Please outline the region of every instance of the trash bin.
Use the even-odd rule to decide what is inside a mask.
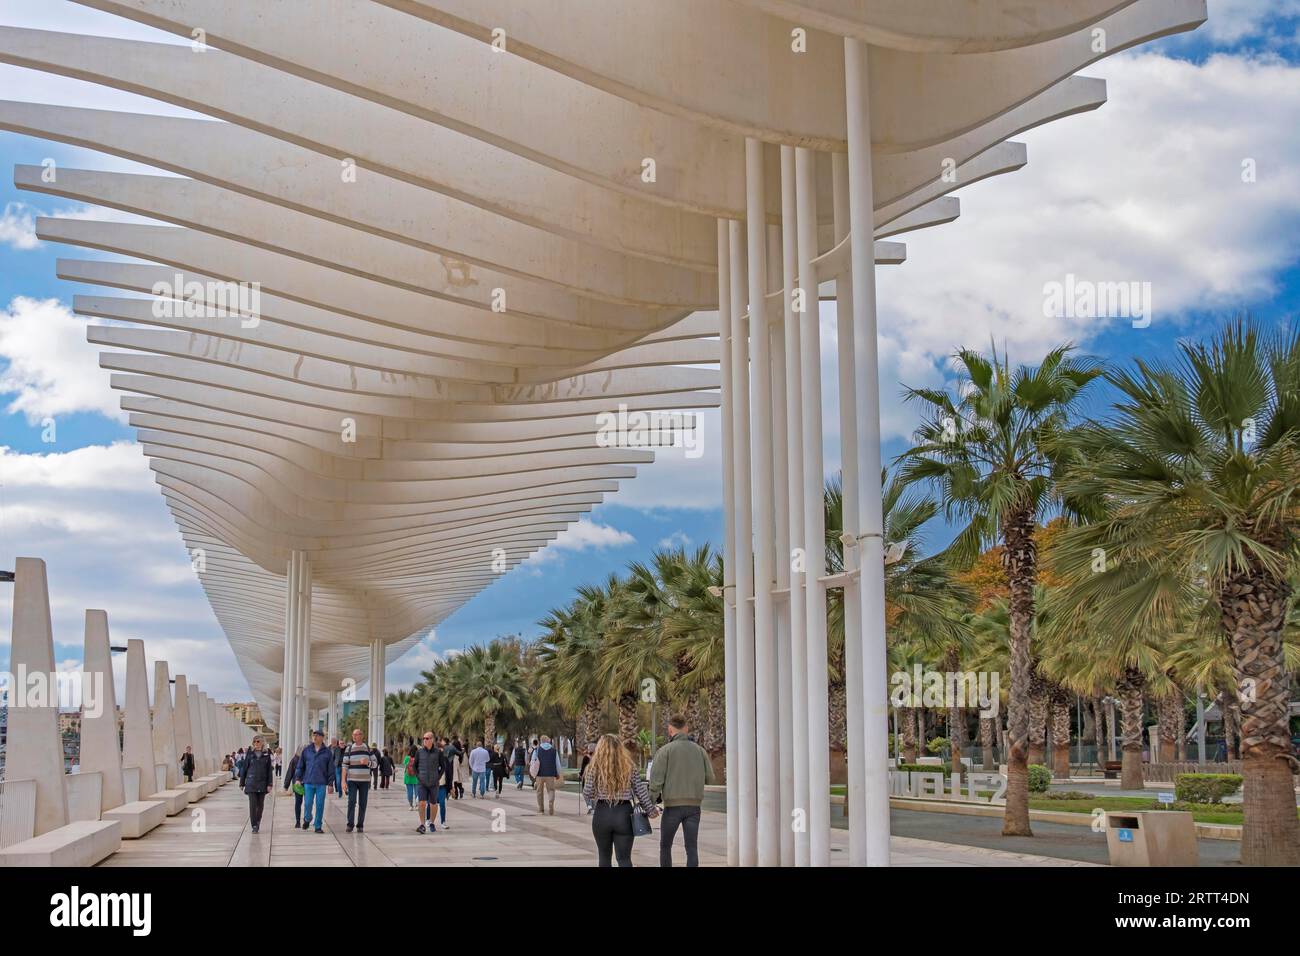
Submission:
[[[1198,862],[1198,848],[1194,821],[1191,813],[1175,811],[1141,811],[1128,813],[1107,812],[1107,840],[1110,865],[1117,866],[1155,867],[1162,866],[1196,866]]]

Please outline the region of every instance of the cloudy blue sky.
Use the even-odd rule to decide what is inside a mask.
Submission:
[[[880,270],[881,400],[887,459],[900,451],[915,419],[899,399],[901,384],[941,384],[952,377],[947,358],[957,346],[1006,348],[1014,359],[1029,361],[1064,340],[1112,362],[1167,354],[1179,339],[1200,337],[1243,309],[1269,324],[1295,321],[1300,297],[1300,0],[1210,0],[1210,21],[1197,32],[1112,58],[1085,72],[1108,80],[1109,102],[1101,109],[1025,135],[1030,163],[1024,170],[961,190],[963,214],[956,223],[907,238],[908,263]],[[87,254],[36,241],[32,227],[36,215],[104,215],[61,200],[17,191],[8,173],[0,178],[0,567],[11,568],[14,556],[41,556],[48,562],[57,656],[68,668],[80,663],[83,609],[107,608],[115,639],[144,638],[151,657],[168,658],[176,671],[206,675],[206,688],[220,700],[247,699],[250,694],[192,573],[186,552],[84,334],[85,322],[68,311],[75,287],[53,278],[56,257]],[[667,545],[717,543],[722,530],[717,420],[708,418],[702,459],[669,452],[560,541],[486,590],[441,625],[434,636],[390,668],[390,688],[406,686],[439,654],[506,633],[537,634],[536,620],[581,585]],[[1043,318],[1043,286],[1071,274],[1085,280],[1150,282],[1154,315],[1148,328],[1134,328],[1129,320]],[[86,84],[0,65],[0,98],[170,114],[184,111]],[[62,0],[0,0],[0,24],[169,41],[177,39]],[[52,158],[61,166],[145,171],[120,159],[0,132],[0,170]],[[826,374],[827,459],[833,469],[838,457],[833,374]],[[834,368],[834,311],[823,310],[826,369]],[[10,591],[0,590],[0,645],[8,645]],[[47,418],[55,422],[54,442],[41,440]],[[933,528],[932,547],[945,543],[945,528]],[[1242,181],[1243,162],[1255,168],[1254,181]]]

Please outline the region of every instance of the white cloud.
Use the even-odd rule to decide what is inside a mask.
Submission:
[[[144,641],[151,680],[153,660],[168,660],[172,674],[184,673],[220,701],[251,700],[247,684],[190,568],[190,560],[139,447],[128,441],[47,454],[19,453],[0,445],[0,568],[12,569],[17,556],[42,558],[46,563],[57,660],[79,660],[84,640],[84,613],[89,607],[107,610],[114,644],[136,637]],[[0,620],[11,619],[12,587],[0,587]],[[0,630],[0,661],[7,660],[8,626]],[[123,676],[119,666],[117,678],[120,700]]]
[[[87,320],[74,315],[67,306],[55,299],[37,300],[20,296],[13,299],[6,310],[0,313],[0,358],[9,363],[0,374],[0,394],[13,395],[6,407],[8,414],[23,414],[32,425],[44,419],[81,412],[96,412],[117,420],[125,419],[109,386],[109,373],[98,366],[98,348],[86,341]]]
[[[662,549],[670,549],[682,547],[686,547],[692,544],[692,539],[680,529],[665,537],[659,540],[658,547]]]
[[[584,517],[563,530],[549,547],[555,549],[574,551],[596,550],[613,547],[619,547],[635,543],[635,538],[630,534],[608,525],[600,525]]]
[[[0,244],[6,244],[17,250],[28,250],[36,248],[40,243],[35,232],[35,216],[39,214],[26,204],[15,202],[8,202],[0,216]]]

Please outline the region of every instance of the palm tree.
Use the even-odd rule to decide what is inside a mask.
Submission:
[[[484,738],[489,742],[495,741],[498,714],[518,716],[524,711],[523,703],[527,690],[522,679],[517,646],[508,641],[496,640],[485,646],[473,646],[454,658],[448,675],[446,691],[449,698],[448,705],[457,723],[481,727]]]
[[[643,680],[650,679],[660,686],[667,683],[669,671],[654,625],[653,603],[647,603],[639,585],[632,586],[611,573],[603,588],[595,589],[601,596],[601,624],[604,636],[597,672],[606,694],[617,702],[619,715],[619,736],[624,743],[635,740],[637,729],[637,711]]]
[[[588,591],[588,597],[581,594],[566,608],[554,609],[539,623],[546,631],[538,646],[538,693],[543,700],[557,704],[567,712],[577,714],[576,741],[579,750],[598,735],[605,698],[598,671],[603,644],[600,622],[602,602]]]
[[[955,355],[968,380],[954,395],[943,389],[907,389],[906,399],[920,401],[925,410],[916,445],[903,454],[900,478],[906,483],[925,481],[935,487],[947,517],[967,521],[947,552],[956,566],[970,566],[985,545],[1003,544],[1003,565],[1009,590],[1011,688],[1008,717],[1010,746],[1007,797],[1003,828],[1004,835],[1029,835],[1027,756],[1029,724],[1027,706],[1032,669],[1030,642],[1038,565],[1034,531],[1043,519],[1063,505],[1055,484],[1068,459],[1071,426],[1081,393],[1101,372],[1092,362],[1071,358],[1069,345],[1050,351],[1037,367],[1012,370],[1005,356],[989,359],[965,349]]]
[[[673,664],[672,684],[674,697],[683,697],[685,716],[711,754],[720,752],[725,746],[725,719],[723,601],[709,589],[722,587],[723,579],[721,557],[705,544],[692,552],[681,549],[657,552],[651,560],[654,576],[658,583],[659,608],[655,626],[664,656]],[[709,721],[700,720],[700,694],[706,694],[709,705]]]
[[[1119,632],[1153,627],[1186,606],[1198,587],[1207,589],[1219,618],[1219,635],[1230,651],[1242,721],[1244,791],[1243,864],[1300,866],[1300,822],[1296,818],[1289,723],[1291,681],[1284,650],[1284,633],[1293,604],[1297,525],[1300,521],[1300,328],[1265,337],[1246,321],[1238,319],[1207,344],[1182,344],[1174,364],[1138,362],[1133,370],[1114,370],[1106,376],[1120,394],[1112,422],[1082,428],[1081,446],[1087,462],[1066,480],[1068,492],[1096,502],[1097,520],[1069,533],[1062,541],[1062,568],[1077,592],[1077,604],[1102,627]]]

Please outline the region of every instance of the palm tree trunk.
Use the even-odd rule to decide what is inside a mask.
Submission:
[[[901,744],[902,758],[901,763],[917,764],[918,753],[916,713],[916,708],[908,707],[899,707],[900,730],[902,739]]]
[[[1144,675],[1136,667],[1128,667],[1117,685],[1117,696],[1121,713],[1120,717],[1122,754],[1121,789],[1141,790],[1143,786],[1143,772],[1141,756],[1142,746],[1143,699]]]
[[[1030,683],[1029,710],[1029,740],[1028,763],[1032,765],[1045,765],[1046,738],[1050,715],[1051,700],[1047,682],[1037,674],[1036,664]]]
[[[1107,759],[1104,704],[1100,697],[1091,697],[1090,705],[1093,716],[1093,735],[1095,750],[1095,759],[1098,766],[1103,766]]]
[[[705,749],[712,755],[717,755],[725,752],[726,734],[726,709],[724,684],[719,682],[711,685],[708,689],[707,712],[707,721],[708,729],[706,737]]]
[[[1241,717],[1243,796],[1242,864],[1260,866],[1300,866],[1300,824],[1296,812],[1293,771],[1296,764],[1290,739],[1289,708],[1291,681],[1284,658],[1283,637],[1291,589],[1286,582],[1255,566],[1230,578],[1216,596],[1223,624],[1230,641]]]
[[[1052,688],[1052,736],[1053,776],[1057,779],[1068,779],[1070,774],[1070,694],[1057,683]]]
[[[982,769],[987,772],[992,772],[996,770],[994,747],[996,728],[994,717],[980,717],[980,736],[982,755]]]
[[[1002,831],[1004,835],[1032,836],[1029,818],[1028,768],[1029,722],[1028,700],[1032,673],[1031,635],[1034,616],[1034,587],[1036,580],[1036,545],[1032,536],[1034,525],[1032,513],[1022,509],[1008,516],[1003,527],[1004,550],[1002,560],[1010,591],[1009,610],[1009,629],[1011,684],[1008,709],[1008,734],[1010,745],[1007,774],[1006,804]]]
[[[579,723],[579,727],[582,738],[581,748],[595,741],[600,734],[601,712],[605,703],[600,694],[594,692],[585,698]]]
[[[697,741],[703,740],[702,730],[700,700],[700,695],[698,691],[692,691],[687,694],[685,705],[685,716],[691,731]]]
[[[847,718],[846,685],[841,681],[834,681],[829,684],[828,699],[828,726],[829,736],[828,745],[830,749],[843,753],[847,752]]]
[[[488,714],[484,720],[484,733],[485,741],[490,744],[495,741],[496,722],[496,718],[495,714]]]
[[[637,732],[637,709],[638,697],[635,692],[626,692],[621,694],[618,701],[619,713],[619,730],[620,740],[624,743],[635,740]]]
[[[1160,744],[1160,751],[1156,762],[1177,762],[1177,743],[1183,728],[1184,718],[1181,693],[1176,690],[1158,699],[1157,705],[1158,733]]]
[[[951,755],[951,762],[954,772],[960,773],[965,739],[964,713],[957,700],[957,687],[954,682],[952,700],[948,701],[949,706],[947,715],[948,725],[948,733]],[[949,674],[957,674],[960,667],[960,657],[958,647],[950,646],[945,657],[945,668]],[[945,694],[949,690],[945,684]]]

